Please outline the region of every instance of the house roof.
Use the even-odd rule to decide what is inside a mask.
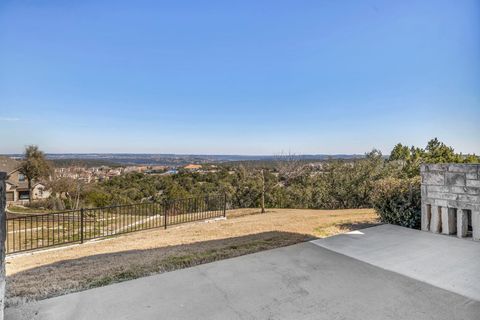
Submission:
[[[190,170],[194,169],[198,169],[202,168],[202,166],[197,164],[189,164],[185,166],[184,165],[184,169],[190,169]]]
[[[28,184],[27,181],[13,181],[11,178],[12,173],[16,171],[20,166],[21,162],[11,158],[4,156],[0,156],[0,172],[2,171],[7,172],[7,182],[11,184],[13,186],[17,188],[28,188]]]
[[[11,174],[15,172],[20,166],[21,162],[11,158],[4,156],[0,156],[0,172],[7,172],[7,179],[6,183],[8,183],[12,186],[18,190],[18,189],[22,189],[28,190],[28,183],[26,180],[22,181],[14,181],[10,178],[12,178]],[[32,184],[32,188],[36,187],[38,185],[45,187],[43,183],[38,181],[34,181]]]
[[[16,170],[20,166],[20,162],[9,157],[5,156],[0,156],[0,172],[5,172],[8,174],[9,174]]]

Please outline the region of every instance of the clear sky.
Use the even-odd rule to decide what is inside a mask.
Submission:
[[[0,7],[0,153],[21,152],[26,144],[37,144],[47,152],[121,152],[222,154],[335,153],[363,153],[375,147],[387,154],[396,142],[423,147],[430,138],[436,137],[462,152],[480,153],[480,0],[369,1],[327,0],[157,1],[85,0],[81,1],[47,0],[28,1],[2,0]]]

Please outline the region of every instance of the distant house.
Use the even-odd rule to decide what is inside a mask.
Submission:
[[[23,174],[19,172],[20,162],[5,156],[0,156],[0,172],[7,172],[6,189],[6,197],[7,203],[24,203],[30,201],[30,191],[28,188],[28,183],[26,178]],[[42,183],[38,182],[34,182],[32,185],[32,200],[45,199],[49,197],[50,193]]]
[[[187,170],[191,170],[193,171],[198,170],[202,168],[202,165],[196,164],[189,164],[183,167],[183,168]]]
[[[122,172],[120,169],[112,169],[107,172],[107,177],[110,178],[114,177],[119,176],[123,173]]]
[[[178,173],[178,170],[174,169],[170,169],[172,170],[167,170],[167,171],[159,175],[173,175]]]

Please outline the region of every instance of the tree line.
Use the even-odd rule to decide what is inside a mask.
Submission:
[[[49,199],[34,205],[58,210],[75,209],[82,207],[95,207],[151,201],[161,201],[215,193],[227,193],[230,208],[260,207],[264,208],[297,208],[332,209],[374,207],[398,218],[397,206],[405,206],[400,212],[410,212],[408,225],[414,226],[418,224],[417,216],[420,209],[420,192],[419,169],[421,163],[479,163],[479,156],[456,153],[452,147],[446,145],[435,138],[428,142],[425,148],[397,144],[388,157],[383,156],[380,151],[374,149],[362,158],[343,160],[338,159],[318,162],[309,162],[292,155],[278,157],[275,161],[259,165],[245,165],[245,163],[218,164],[216,170],[209,172],[190,172],[184,171],[171,175],[150,175],[139,173],[130,173],[101,182],[87,183],[71,178],[53,178],[47,184],[53,193]],[[38,163],[38,153],[31,162],[30,153],[26,151],[24,163]],[[30,177],[24,169],[27,179],[39,178],[38,174]]]

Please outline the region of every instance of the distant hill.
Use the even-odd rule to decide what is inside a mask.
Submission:
[[[279,160],[279,156],[249,155],[207,155],[185,154],[143,154],[121,153],[69,153],[65,154],[46,154],[48,160],[52,160],[56,165],[60,166],[71,165],[79,163],[89,166],[97,166],[106,165],[110,166],[119,165],[156,165],[181,166],[190,163],[218,163],[242,161],[267,161]],[[338,154],[332,155],[318,154],[316,155],[297,155],[299,159],[311,161],[333,159],[345,159],[362,158],[364,155],[346,154]],[[8,156],[19,159],[23,156],[20,154],[9,154]]]

